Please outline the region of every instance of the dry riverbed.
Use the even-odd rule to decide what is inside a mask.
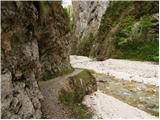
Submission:
[[[107,119],[117,118],[126,119],[132,118],[146,119],[157,118],[141,110],[131,106],[111,96],[105,94],[100,91],[97,91],[91,95],[87,95],[84,99],[83,103],[89,107],[93,109],[94,113],[93,118],[96,119],[100,118]]]
[[[124,81],[117,79],[113,77],[102,74],[94,74],[94,75],[97,80],[98,88],[99,90],[104,92],[105,94],[110,95],[128,104],[136,107],[153,115],[158,116],[159,114],[159,88],[156,86],[152,85],[148,85],[143,83],[132,81]]]
[[[71,65],[75,68],[79,68],[92,70],[96,72],[97,73],[102,73],[110,76],[114,76],[114,77],[122,80],[133,81],[142,82],[146,84],[157,85],[158,87],[158,65],[155,64],[151,62],[132,61],[128,60],[112,59],[108,59],[104,61],[95,61],[87,57],[81,56],[76,56],[74,55],[70,57],[71,63]]]
[[[159,102],[158,79],[158,65],[155,64],[150,62],[131,61],[127,60],[123,60],[109,59],[105,61],[94,61],[91,59],[86,57],[80,56],[71,56],[71,65],[75,68],[87,69],[95,71],[93,73],[97,81],[98,87],[99,90],[91,95],[86,96],[83,102],[86,105],[91,108],[94,112],[93,118],[154,118],[158,117],[159,113]]]

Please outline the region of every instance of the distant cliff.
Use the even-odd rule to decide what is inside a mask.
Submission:
[[[102,17],[107,7],[108,3],[108,1],[72,1],[73,10],[75,21],[75,39],[74,39],[77,44],[78,45],[74,46],[73,53],[77,53],[77,54],[84,48],[81,48],[81,44],[83,44],[83,42],[86,38],[87,37],[91,34],[96,34],[97,31],[99,27],[101,21],[101,17]]]

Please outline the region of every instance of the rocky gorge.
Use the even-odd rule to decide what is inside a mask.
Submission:
[[[105,0],[99,1],[70,1],[68,6],[64,6],[65,0],[60,1],[1,1],[1,119],[53,119],[98,118],[151,118],[157,118],[159,115],[159,85],[158,80],[159,42],[158,38],[159,34],[159,22],[158,9],[159,3],[156,1],[109,1]]]

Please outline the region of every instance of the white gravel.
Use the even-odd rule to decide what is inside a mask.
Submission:
[[[87,105],[89,107],[93,110],[94,116],[93,114],[93,119],[97,119],[99,118],[104,119],[109,118],[107,119],[117,118],[126,119],[137,118],[142,119],[147,118],[145,119],[157,118],[143,111],[129,105],[118,100],[111,96],[104,94],[100,91],[96,91],[96,92],[90,95],[85,96],[84,101],[83,99],[83,104]]]
[[[158,85],[158,65],[156,65],[150,62],[130,61],[128,60],[110,59],[103,61],[94,61],[91,59],[87,57],[81,56],[72,56],[70,57],[71,61],[71,65],[75,68],[81,68],[86,69],[93,70],[98,73],[101,73],[109,75],[119,79],[125,80],[142,82],[146,84]],[[93,117],[94,119],[103,118],[103,119],[108,118],[106,119],[119,118],[124,119],[131,118],[148,119],[155,118],[157,118],[139,109],[129,105],[111,96],[104,94],[100,91],[99,90],[94,93],[90,95],[85,96],[83,103],[92,109],[94,113]]]
[[[80,68],[93,70],[98,73],[101,73],[109,75],[119,79],[126,80],[132,81],[131,80],[145,83],[146,84],[150,84],[159,86],[158,85],[158,65],[154,64],[150,62],[132,61],[128,60],[112,59],[108,59],[104,61],[94,61],[91,59],[87,57],[82,56],[78,56],[72,55],[71,57],[70,55],[71,65],[75,68]]]

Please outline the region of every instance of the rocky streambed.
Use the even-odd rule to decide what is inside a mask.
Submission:
[[[92,109],[94,112],[93,118],[157,118],[159,115],[159,96],[158,73],[158,65],[155,64],[150,62],[131,61],[127,60],[121,60],[111,59],[104,61],[95,61],[89,58],[82,56],[71,56],[71,65],[75,68],[86,69],[91,70],[96,79],[98,87],[98,91],[90,95],[87,95],[84,99],[83,103]]]
[[[94,75],[97,80],[98,88],[99,90],[104,92],[105,94],[110,95],[130,105],[138,108],[144,111],[145,111],[150,114],[157,116],[159,116],[159,88],[158,86],[150,85],[145,84],[141,82],[129,81],[123,81],[107,75],[94,73]]]

